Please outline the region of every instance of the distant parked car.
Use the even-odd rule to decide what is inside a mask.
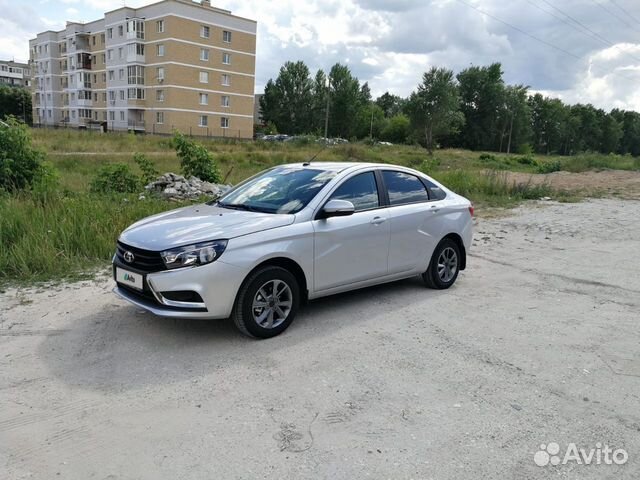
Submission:
[[[383,164],[353,163],[305,163],[279,166],[262,172],[240,184],[216,201],[187,207],[146,218],[132,225],[121,234],[113,261],[113,272],[117,285],[114,291],[123,298],[156,314],[169,317],[213,319],[231,317],[240,331],[250,336],[264,338],[279,334],[290,325],[303,301],[372,285],[420,275],[429,287],[443,289],[450,288],[466,265],[467,252],[471,245],[473,208],[470,202],[422,173],[408,168]]]

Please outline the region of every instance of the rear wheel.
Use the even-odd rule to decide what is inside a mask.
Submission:
[[[448,238],[444,238],[438,245],[434,251],[428,269],[421,276],[428,287],[436,289],[447,289],[455,283],[460,269],[461,259],[460,249],[456,242]]]
[[[238,294],[232,315],[233,320],[237,328],[246,335],[259,338],[270,338],[283,332],[292,322],[297,312],[300,298],[299,287],[297,280],[288,270],[275,266],[266,266],[256,271],[245,280]]]

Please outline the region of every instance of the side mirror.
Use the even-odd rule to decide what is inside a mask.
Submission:
[[[332,199],[327,202],[322,210],[321,210],[319,218],[326,218],[342,216],[350,216],[355,212],[355,208],[353,204],[349,201],[336,199]]]

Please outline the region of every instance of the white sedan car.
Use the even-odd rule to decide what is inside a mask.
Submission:
[[[454,193],[421,172],[399,166],[363,163],[313,163],[280,165],[262,172],[241,183],[215,202],[186,207],[146,218],[127,228],[119,238],[113,266],[117,294],[132,303],[156,314],[169,317],[214,319],[231,317],[240,331],[250,336],[264,338],[275,336],[289,327],[303,301],[346,291],[420,275],[430,288],[445,289],[453,285],[460,271],[465,269],[468,250],[471,244],[473,207],[467,199]]]

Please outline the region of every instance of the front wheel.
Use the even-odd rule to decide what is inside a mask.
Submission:
[[[455,282],[459,273],[461,258],[460,249],[456,242],[448,238],[444,238],[438,245],[434,251],[428,268],[421,276],[428,287],[436,289],[446,289],[452,286]]]
[[[280,334],[291,324],[298,310],[300,296],[298,283],[295,277],[286,269],[275,266],[266,266],[251,274],[244,282],[237,296],[232,315],[233,320],[237,328],[244,334],[252,337],[263,338],[269,338]]]

